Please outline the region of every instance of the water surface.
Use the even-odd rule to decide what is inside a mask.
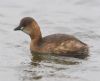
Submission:
[[[100,1],[98,0],[0,0],[0,81],[99,81],[100,79],[100,54],[99,56],[100,50],[100,45],[99,47],[100,41],[100,12]],[[83,60],[79,59],[64,57],[52,57],[52,60],[48,55],[48,57],[37,64],[38,63],[31,63],[31,59],[32,59],[29,47],[30,38],[25,34],[21,32],[14,32],[13,30],[18,24],[20,19],[26,16],[30,16],[34,18],[38,22],[41,27],[41,30],[44,36],[55,33],[63,33],[75,35],[75,36],[88,44],[90,48],[90,55],[87,59]]]

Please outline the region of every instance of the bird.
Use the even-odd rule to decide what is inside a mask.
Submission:
[[[59,56],[62,56],[71,57],[83,59],[87,57],[89,54],[89,48],[87,44],[79,40],[79,39],[72,35],[64,34],[56,33],[58,34],[53,34],[43,37],[41,32],[40,27],[36,21],[36,20],[31,17],[25,17],[21,19],[19,25],[15,28],[13,29],[16,31],[20,30],[29,35],[31,40],[30,46],[30,50],[32,54],[41,54],[39,55],[47,54]]]

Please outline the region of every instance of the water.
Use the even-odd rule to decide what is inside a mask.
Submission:
[[[0,81],[99,81],[100,79],[100,54],[99,56],[100,50],[100,45],[99,47],[100,41],[100,22],[100,1],[98,0],[0,0],[0,51]],[[25,34],[21,32],[16,32],[12,30],[18,25],[20,19],[26,16],[30,16],[34,18],[38,22],[41,27],[41,30],[44,36],[55,33],[65,33],[75,35],[75,36],[88,44],[90,48],[90,55],[87,59],[83,60],[73,58],[61,57],[52,57],[51,59],[46,57],[48,59],[43,60],[37,64],[32,64],[31,61],[32,57],[30,52],[29,47],[30,38]]]

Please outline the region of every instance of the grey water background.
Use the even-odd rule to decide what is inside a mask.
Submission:
[[[100,0],[0,0],[0,81],[100,81],[100,45],[99,47],[100,41]],[[81,40],[85,42],[89,45],[90,49],[90,56],[86,59],[84,60],[72,58],[62,57],[58,57],[58,60],[61,61],[63,60],[79,62],[79,64],[64,64],[60,62],[61,63],[56,63],[51,60],[52,61],[41,61],[38,66],[35,66],[31,64],[31,54],[29,48],[30,38],[25,34],[21,32],[16,32],[12,30],[18,25],[18,24],[21,18],[26,16],[30,16],[34,18],[39,24],[40,25],[43,36],[44,36],[55,33],[64,33],[74,35]]]

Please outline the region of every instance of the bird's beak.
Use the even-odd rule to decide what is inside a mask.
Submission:
[[[16,31],[21,30],[21,26],[19,26],[15,28],[14,31]]]

